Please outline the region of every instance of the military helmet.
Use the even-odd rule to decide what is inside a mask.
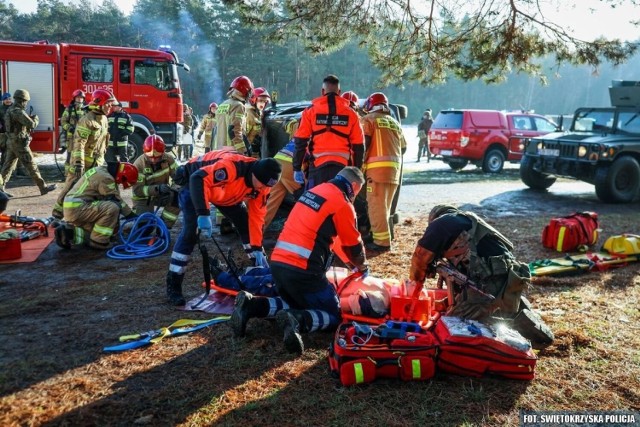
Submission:
[[[447,214],[460,212],[455,206],[447,204],[440,204],[433,207],[429,214],[428,219],[429,224],[441,216]]]
[[[21,99],[27,101],[31,100],[30,99],[30,95],[28,91],[24,89],[16,89],[13,96],[14,99]]]

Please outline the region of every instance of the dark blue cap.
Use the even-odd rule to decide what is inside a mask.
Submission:
[[[12,97],[12,95],[8,92],[6,92],[2,95],[1,100],[3,101]]]

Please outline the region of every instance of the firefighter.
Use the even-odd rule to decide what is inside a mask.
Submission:
[[[190,108],[187,104],[183,104],[183,122],[181,123],[183,127],[183,142],[177,146],[177,161],[188,161],[190,158],[190,147],[193,143],[193,141],[188,143],[184,137],[186,135],[191,135],[191,131],[193,126],[193,118],[190,112]]]
[[[62,219],[64,198],[74,185],[84,174],[89,169],[103,164],[108,141],[108,121],[107,116],[116,100],[112,93],[106,90],[98,89],[92,93],[91,100],[87,108],[87,112],[81,117],[76,126],[71,145],[71,156],[69,169],[67,173],[64,185],[53,208],[52,214],[55,218]]]
[[[122,107],[122,103],[116,101],[113,105],[111,113],[107,116],[109,129],[109,141],[105,157],[106,162],[113,162],[118,161],[125,162],[129,162],[127,155],[128,137],[133,133],[134,129],[132,118]]]
[[[91,248],[105,250],[110,248],[112,238],[117,230],[120,214],[128,220],[136,216],[128,205],[122,200],[117,183],[125,189],[137,183],[138,171],[132,164],[123,162],[109,162],[108,164],[89,169],[80,179],[64,199],[64,216],[66,220],[61,222],[55,230],[56,244],[65,249],[69,249],[74,245],[87,245]]]
[[[72,148],[68,146],[72,141],[76,126],[80,118],[84,115],[86,106],[85,104],[86,94],[81,89],[76,89],[72,94],[72,100],[62,113],[61,122],[62,131],[60,135],[60,143],[61,153],[67,152],[64,166],[65,174],[68,173]]]
[[[430,162],[431,154],[429,146],[429,138],[428,133],[433,123],[433,121],[430,109],[426,109],[423,114],[422,119],[418,126],[419,147],[417,159],[417,162],[420,162],[421,156],[426,155],[428,164]]]
[[[25,110],[30,99],[30,95],[28,91],[23,89],[17,89],[14,93],[13,97],[15,102],[7,111],[4,118],[4,123],[6,127],[7,147],[5,160],[0,173],[0,191],[4,191],[4,187],[9,180],[19,160],[23,164],[28,173],[39,188],[41,196],[57,188],[55,184],[46,184],[41,175],[37,166],[33,160],[33,155],[29,146],[32,138],[30,133],[38,126],[39,120],[38,115],[32,114],[28,114]]]
[[[513,252],[513,244],[497,230],[472,212],[462,211],[451,205],[438,205],[431,209],[428,219],[428,226],[416,246],[411,260],[410,279],[422,283],[426,277],[434,277],[435,273],[434,269],[435,261],[445,257],[457,269],[475,283],[482,286],[482,291],[495,297],[494,301],[471,288],[457,295],[453,311],[447,314],[471,319],[480,320],[499,309],[502,314],[511,315],[518,311],[522,292],[530,282],[530,272],[527,264],[516,261]]]
[[[246,155],[250,155],[250,146],[247,142],[245,133],[246,127],[246,104],[253,95],[254,88],[253,84],[249,78],[245,76],[239,76],[234,79],[231,84],[227,93],[228,99],[219,105],[216,114],[215,149],[221,149],[225,147],[230,147],[234,149],[239,153]]]
[[[208,112],[204,115],[201,123],[199,129],[198,139],[201,140],[204,133],[204,143],[205,153],[211,151],[213,148],[213,130],[216,124],[216,111],[218,107],[218,103],[212,102],[209,106]]]
[[[239,234],[246,253],[260,266],[268,266],[262,245],[264,220],[266,209],[266,201],[271,187],[278,182],[281,172],[280,165],[272,158],[257,160],[231,151],[215,150],[200,156],[213,163],[189,173],[189,167],[183,168],[179,176],[179,183],[185,183],[185,172],[189,174],[188,182],[179,193],[180,208],[183,214],[183,227],[173,249],[167,280],[167,296],[171,305],[184,305],[185,301],[182,294],[182,282],[193,249],[197,241],[198,231],[206,237],[212,237],[212,223],[209,204],[213,204],[220,212],[234,224]],[[194,158],[193,166],[198,165]]]
[[[175,176],[178,165],[173,156],[165,152],[166,146],[162,138],[157,135],[151,135],[145,139],[143,146],[143,153],[135,160],[134,165],[138,171],[138,181],[133,187],[133,211],[139,215],[146,212],[153,212],[156,206],[163,207],[161,218],[170,230],[177,220],[179,213],[177,198],[177,192],[171,188],[171,182]]]
[[[361,168],[364,150],[363,142],[364,138],[358,115],[351,107],[347,99],[340,97],[340,88],[339,79],[334,75],[328,75],[323,81],[322,96],[313,100],[311,106],[303,111],[298,128],[294,136],[295,146],[293,161],[294,176],[297,182],[304,185],[304,175],[302,167],[307,151],[310,159],[308,176],[307,189],[333,178],[344,166],[351,165]]]
[[[342,93],[342,97],[348,100],[350,104],[350,106],[359,116],[363,116],[364,115],[362,109],[360,108],[358,95],[353,91],[349,91]]]
[[[282,172],[280,180],[271,190],[269,198],[267,202],[267,212],[265,218],[265,230],[269,227],[287,193],[291,194],[295,194],[302,189],[302,185],[295,181],[292,163],[293,155],[295,149],[294,140],[290,140],[290,142],[277,152],[274,158],[281,166]],[[294,134],[299,122],[294,119],[285,124],[285,129],[290,136]]]
[[[250,98],[249,105],[246,110],[246,136],[251,148],[252,157],[260,158],[262,141],[263,125],[262,127],[263,115],[263,111],[270,102],[271,100],[267,90],[263,87],[259,87],[254,90],[253,96]]]
[[[363,169],[366,176],[366,195],[367,209],[373,241],[366,245],[367,251],[380,252],[390,251],[393,223],[390,217],[391,205],[396,191],[400,182],[400,173],[402,161],[402,156],[406,150],[406,142],[400,125],[391,115],[388,99],[383,93],[377,92],[370,95],[365,102],[365,108],[367,115],[362,118],[366,150]]]
[[[271,255],[271,270],[280,298],[256,297],[244,291],[238,293],[230,322],[235,336],[244,336],[248,319],[255,317],[269,317],[276,316],[276,320],[283,333],[285,349],[292,353],[303,353],[304,346],[300,333],[304,333],[334,328],[339,324],[341,317],[338,297],[335,289],[325,275],[331,263],[332,251],[351,268],[366,274],[368,270],[363,244],[357,225],[353,201],[364,183],[362,172],[356,167],[345,167],[331,180],[306,191],[297,201],[288,218]]]

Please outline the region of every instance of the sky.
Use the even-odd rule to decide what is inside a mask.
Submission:
[[[549,8],[548,18],[560,24],[566,24],[572,28],[575,35],[588,41],[596,36],[603,35],[608,38],[620,38],[624,40],[637,40],[640,28],[628,24],[629,19],[638,18],[640,7],[626,6],[613,9],[602,5],[600,0],[567,0],[551,1],[540,1],[541,6]],[[37,0],[9,0],[20,12],[25,13],[35,12],[37,8]],[[132,11],[135,0],[114,0],[115,4],[127,15]],[[557,7],[545,6],[550,4],[560,4],[562,9],[557,11]],[[103,0],[91,0],[97,4],[101,4]],[[73,0],[64,0],[68,3]],[[591,13],[594,9],[597,13]]]

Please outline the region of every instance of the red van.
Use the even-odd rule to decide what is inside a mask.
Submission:
[[[553,132],[558,130],[558,126],[552,121],[541,115],[524,112],[503,112],[495,110],[452,110],[440,111],[429,131],[429,143],[430,151],[435,155],[442,156],[442,160],[455,170],[459,170],[463,168],[470,162],[482,168],[484,172],[493,173],[498,173],[502,171],[505,161],[519,162],[522,156],[524,147],[523,140]]]

